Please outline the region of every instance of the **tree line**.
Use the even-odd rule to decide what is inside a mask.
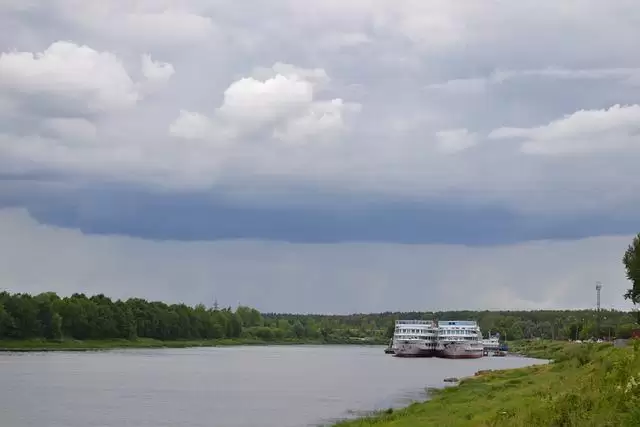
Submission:
[[[340,315],[261,313],[256,309],[244,306],[229,308],[206,307],[202,305],[169,304],[137,298],[115,301],[102,294],[91,296],[80,294],[63,297],[51,292],[36,295],[0,292],[0,339],[100,340],[150,338],[160,340],[256,339],[264,341],[297,341],[310,340],[329,343],[358,342],[383,343],[392,336],[396,319],[477,320],[485,335],[498,333],[506,340],[538,338],[551,339],[584,339],[594,337],[629,337],[635,326],[635,318],[632,313],[613,310],[602,310],[599,314],[594,310],[485,311],[398,312]],[[600,318],[600,333],[596,330]]]
[[[0,337],[6,339],[22,339],[41,338],[52,339],[71,338],[79,340],[90,340],[150,338],[162,340],[191,339],[214,339],[239,337],[242,332],[242,323],[237,312],[233,312],[229,309],[219,310],[210,310],[203,306],[190,307],[183,304],[170,305],[160,302],[151,302],[138,298],[113,301],[102,294],[89,297],[81,293],[62,298],[52,292],[35,295],[1,292],[0,297]]]
[[[364,339],[374,342],[384,340],[384,331],[376,328],[364,330],[332,320],[320,321],[318,316],[264,316],[256,309],[240,305],[234,310],[230,308],[206,307],[200,304],[193,307],[183,304],[169,304],[137,298],[115,301],[102,294],[91,296],[79,293],[66,297],[61,297],[52,292],[37,294],[0,292],[0,339],[22,340],[35,339],[59,340],[64,339],[87,340],[101,340],[149,338],[160,340],[189,340],[252,339],[267,341],[298,341],[309,340],[331,343],[338,343]]]
[[[597,337],[605,338],[614,337],[628,338],[636,327],[634,315],[629,312],[614,310],[576,310],[498,311],[479,311],[466,310],[462,311],[416,312],[389,312],[370,314],[332,315],[302,315],[269,313],[262,315],[267,319],[297,319],[312,318],[316,322],[323,325],[330,330],[341,329],[349,329],[351,335],[362,336],[369,336],[373,334],[381,334],[388,339],[393,335],[395,320],[402,319],[441,320],[474,320],[478,322],[485,336],[499,334],[503,340],[515,340],[536,338],[549,339],[587,339]],[[601,326],[598,334],[598,322]]]

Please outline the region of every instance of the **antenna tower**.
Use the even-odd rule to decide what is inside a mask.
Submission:
[[[597,283],[596,281],[597,304],[597,318],[596,329],[597,339],[600,339],[600,328],[601,306],[601,295],[602,283],[598,281]]]

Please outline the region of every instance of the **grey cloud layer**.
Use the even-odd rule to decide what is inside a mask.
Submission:
[[[603,237],[565,242],[540,241],[524,244],[486,248],[473,248],[457,245],[333,244],[323,245],[298,245],[250,241],[235,242],[227,241],[204,243],[155,242],[116,236],[87,236],[77,231],[39,225],[22,210],[6,209],[0,212],[0,283],[9,290],[25,292],[55,291],[65,294],[74,292],[107,293],[115,297],[142,296],[153,299],[211,304],[215,297],[224,305],[249,304],[266,311],[321,312],[345,313],[396,310],[581,308],[594,306],[594,281],[599,280],[605,283],[602,302],[605,307],[627,308],[620,298],[627,285],[620,258],[631,237]]]
[[[186,1],[152,2],[50,0],[3,3],[2,26],[10,29],[0,43],[3,55],[0,59],[0,167],[11,174],[56,172],[87,181],[96,178],[174,189],[242,188],[267,181],[280,188],[306,181],[330,190],[430,199],[454,189],[480,204],[499,204],[526,211],[607,210],[606,205],[633,209],[640,179],[637,167],[639,136],[638,106],[640,62],[636,50],[640,34],[640,7],[634,1],[581,1],[559,7],[555,1],[465,2],[406,0],[392,4],[379,0],[326,1],[315,4],[284,0],[235,5],[225,2]]]

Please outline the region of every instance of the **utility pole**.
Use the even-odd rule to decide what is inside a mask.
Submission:
[[[598,281],[597,283],[596,281],[597,304],[597,308],[596,329],[596,334],[597,340],[601,338],[600,334],[600,330],[601,300],[601,295],[602,283]]]
[[[219,310],[219,306],[217,298],[214,299],[214,303],[213,305],[214,311],[218,311]]]

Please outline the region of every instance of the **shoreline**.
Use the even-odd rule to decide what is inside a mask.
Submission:
[[[46,340],[0,340],[0,353],[15,352],[40,352],[73,351],[80,352],[131,349],[150,349],[216,347],[247,346],[277,346],[300,345],[348,345],[383,346],[383,343],[374,341],[335,341],[337,342],[314,340],[295,340],[267,341],[252,339],[193,340],[186,340],[166,341],[151,339],[123,340],[87,340],[83,341],[77,340],[50,341]]]
[[[577,427],[613,425],[619,426],[634,425],[633,413],[636,401],[629,402],[629,397],[624,391],[630,378],[640,370],[640,344],[634,347],[618,348],[605,344],[575,344],[567,342],[556,342],[542,341],[517,343],[513,348],[514,352],[526,357],[545,359],[550,363],[513,369],[482,371],[441,388],[428,388],[426,399],[403,408],[377,411],[368,416],[336,422],[333,427],[420,427],[437,426],[460,427],[495,426],[539,427],[553,425],[573,426]],[[615,406],[610,402],[626,402]],[[628,363],[615,363],[624,360]]]

